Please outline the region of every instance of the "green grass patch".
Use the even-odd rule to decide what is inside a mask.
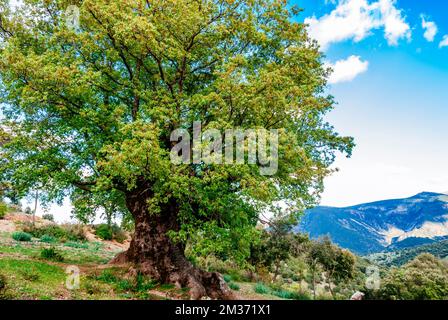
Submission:
[[[66,275],[63,269],[57,266],[50,265],[46,263],[42,262],[26,260],[4,258],[0,260],[0,269],[6,280],[7,284],[6,290],[10,299],[40,299],[45,296],[50,297],[56,297],[61,294]]]
[[[64,246],[67,247],[79,249],[88,249],[89,247],[88,243],[78,242],[69,241],[69,242],[64,243]]]

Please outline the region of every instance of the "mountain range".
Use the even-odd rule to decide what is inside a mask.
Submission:
[[[363,255],[390,250],[406,248],[435,242],[448,239],[448,194],[423,192],[409,198],[385,200],[342,208],[322,206],[307,210],[295,230],[309,234],[312,239],[327,235],[337,244],[358,254]]]

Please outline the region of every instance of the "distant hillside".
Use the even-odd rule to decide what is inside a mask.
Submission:
[[[327,207],[318,207],[308,210],[295,230],[308,233],[312,239],[325,235],[329,235],[333,241],[341,246],[361,255],[383,251],[387,249],[392,249],[410,247],[442,240],[448,236],[448,196],[444,194],[427,192],[423,192],[412,197],[403,199],[386,200],[343,208]]]
[[[404,249],[392,250],[386,252],[376,253],[367,256],[368,259],[379,264],[387,266],[400,266],[412,260],[417,256],[423,253],[429,253],[433,255],[442,259],[448,259],[448,240],[444,240],[436,242]]]

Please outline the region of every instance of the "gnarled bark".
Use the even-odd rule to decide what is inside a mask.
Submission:
[[[179,231],[179,226],[177,217],[178,211],[175,204],[169,204],[163,208],[161,213],[152,215],[148,213],[147,201],[149,196],[148,191],[130,193],[126,198],[127,206],[134,218],[135,224],[135,231],[128,250],[118,255],[111,263],[133,263],[139,271],[163,283],[170,283],[179,288],[186,287],[190,288],[189,294],[192,299],[199,299],[207,296],[213,299],[231,299],[235,297],[219,273],[211,272],[206,272],[195,267],[186,258],[184,252],[184,245],[172,242],[167,234],[169,230]]]

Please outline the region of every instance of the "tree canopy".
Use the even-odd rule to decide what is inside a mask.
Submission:
[[[2,148],[0,179],[14,185],[23,195],[38,187],[43,201],[59,201],[71,195],[79,213],[88,213],[93,201],[102,201],[107,193],[143,227],[143,212],[159,225],[166,223],[162,230],[174,243],[184,243],[193,237],[210,238],[223,242],[239,243],[255,224],[261,211],[280,211],[279,202],[288,204],[293,215],[316,203],[337,151],[350,154],[353,143],[352,138],[339,136],[323,116],[334,107],[334,100],[326,91],[327,77],[330,71],[324,67],[317,43],[308,37],[305,25],[293,20],[300,11],[279,0],[159,0],[151,1],[129,0],[117,1],[95,0],[74,1],[58,0],[25,0],[23,8],[13,11],[4,0],[0,7],[0,75],[1,109],[4,116],[1,125],[8,128],[11,138]],[[278,171],[270,177],[259,173],[260,163],[221,165],[205,163],[173,164],[170,160],[170,151],[173,146],[170,136],[174,129],[182,128],[192,132],[194,121],[200,121],[203,129],[278,129]],[[68,24],[66,10],[70,4],[79,7],[79,25]],[[81,192],[100,196],[82,197]],[[235,250],[246,247],[241,242]],[[160,216],[171,217],[162,222]]]

